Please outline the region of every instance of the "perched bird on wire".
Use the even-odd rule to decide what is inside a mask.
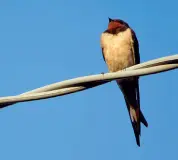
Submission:
[[[101,36],[101,45],[103,57],[107,65],[110,72],[115,72],[140,63],[139,46],[139,44],[135,33],[130,27],[127,23],[122,20],[118,19],[113,19],[109,18],[109,22],[107,30],[104,31]],[[126,79],[118,80],[116,81],[120,88],[124,96],[126,104],[134,132],[136,140],[138,146],[140,146],[140,139],[141,129],[140,122],[142,122],[147,128],[148,124],[140,109],[140,105],[139,84],[139,77],[132,77]]]

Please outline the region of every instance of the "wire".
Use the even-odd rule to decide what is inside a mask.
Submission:
[[[159,73],[178,68],[178,55],[172,55],[174,56],[169,56],[153,60],[146,62],[127,68],[124,70],[112,73],[104,73],[100,74],[81,77],[76,78],[59,82],[52,84],[26,92],[22,94],[15,96],[1,97],[0,100],[0,108],[3,108],[16,103],[21,102],[37,100],[55,97],[73,93],[76,92],[84,90],[104,84],[109,82],[113,80],[131,77],[136,76],[142,76]]]

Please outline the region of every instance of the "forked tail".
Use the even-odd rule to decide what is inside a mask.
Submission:
[[[142,122],[147,128],[148,124],[140,109],[140,98],[139,93],[138,78],[133,78],[133,80],[125,80],[117,81],[122,92],[124,96],[126,103],[129,114],[130,119],[131,121],[135,136],[136,140],[138,146],[140,146],[140,141],[141,129],[140,122]]]

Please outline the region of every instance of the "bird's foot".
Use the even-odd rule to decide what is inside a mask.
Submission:
[[[120,71],[126,71],[128,69],[125,68]]]

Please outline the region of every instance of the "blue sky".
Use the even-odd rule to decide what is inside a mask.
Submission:
[[[8,0],[0,2],[0,45],[1,61],[0,65],[1,71],[0,96],[7,96],[19,94],[23,92],[55,82],[76,77],[100,73],[107,72],[107,68],[102,58],[100,46],[100,34],[106,29],[108,22],[108,17],[122,19],[128,22],[135,31],[140,43],[141,62],[177,53],[178,31],[177,33],[178,23],[177,18],[178,12],[177,8],[178,2],[175,0],[164,1],[158,0],[143,1],[139,0],[133,1],[125,1],[115,0],[111,1],[101,0],[93,0],[87,1],[77,0],[73,1],[49,0]],[[45,100],[17,104],[0,111],[0,159],[7,160],[15,159],[22,160],[56,159],[67,160],[94,160],[143,159],[147,160],[154,159],[177,159],[178,132],[177,117],[178,108],[177,103],[177,80],[178,70],[168,72],[144,77],[140,78],[141,106],[145,116],[149,124],[148,128],[142,127],[141,148],[137,147],[123,97],[115,82],[85,91],[61,97]]]

